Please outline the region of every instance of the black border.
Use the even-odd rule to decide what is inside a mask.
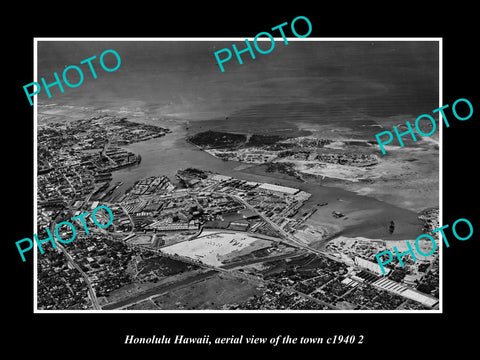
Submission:
[[[474,335],[468,324],[476,310],[476,275],[474,267],[478,249],[478,230],[468,242],[452,241],[449,249],[444,248],[443,283],[444,314],[161,314],[33,314],[33,259],[28,257],[24,264],[19,257],[14,242],[33,234],[33,108],[28,105],[22,86],[33,80],[33,37],[177,37],[207,37],[251,36],[300,15],[308,17],[313,25],[312,37],[443,37],[443,104],[452,104],[457,98],[467,98],[473,103],[474,116],[466,122],[452,121],[450,128],[444,129],[443,192],[444,224],[451,224],[458,218],[468,218],[478,229],[478,216],[474,211],[476,158],[474,149],[477,119],[480,109],[475,81],[479,79],[476,63],[475,8],[457,3],[447,9],[442,7],[423,9],[404,3],[385,3],[383,7],[365,7],[364,3],[351,7],[346,3],[335,8],[319,3],[314,9],[278,3],[265,11],[243,3],[214,5],[202,4],[197,10],[185,3],[183,9],[173,11],[160,4],[117,4],[108,6],[85,6],[70,9],[66,7],[37,9],[40,5],[18,11],[17,25],[3,31],[6,36],[7,85],[5,89],[7,113],[5,120],[4,149],[6,195],[5,238],[2,244],[6,260],[4,298],[7,302],[3,310],[10,319],[7,344],[18,351],[28,344],[37,352],[61,355],[63,351],[78,349],[85,357],[90,353],[96,356],[120,352],[125,355],[149,352],[163,357],[166,349],[178,352],[185,350],[216,352],[271,351],[276,354],[311,350],[313,356],[348,352],[376,356],[400,353],[406,356],[435,354],[439,350],[460,346],[464,352],[474,344]],[[183,334],[193,336],[208,334],[212,336],[253,335],[257,337],[282,335],[324,337],[342,334],[365,335],[364,345],[304,346],[201,346],[122,345],[127,334],[142,336]]]

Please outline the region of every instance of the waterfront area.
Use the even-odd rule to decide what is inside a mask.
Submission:
[[[58,250],[49,249],[38,261],[38,307],[45,310],[64,309],[123,309],[138,310],[211,309],[236,310],[283,309],[297,310],[432,309],[438,306],[438,258],[409,263],[406,268],[395,267],[385,280],[376,270],[375,252],[401,242],[405,235],[435,224],[432,220],[439,214],[431,211],[421,215],[337,188],[320,187],[281,175],[271,178],[267,170],[261,174],[238,171],[239,162],[222,160],[197,148],[176,133],[186,136],[185,126],[157,127],[138,123],[108,115],[88,120],[96,125],[91,133],[83,121],[61,129],[50,123],[39,126],[39,147],[42,151],[45,167],[39,170],[38,226],[53,228],[56,223],[102,204],[107,204],[115,216],[111,229],[82,233],[74,243],[61,246]],[[180,144],[186,160],[194,153],[199,157],[207,157],[214,171],[195,168],[190,162],[165,162],[167,167],[153,166],[153,154],[159,162],[163,153],[157,149],[163,141],[172,152],[172,144]],[[384,207],[385,219],[395,215],[402,230],[389,237],[380,217],[378,226],[370,220],[371,210],[379,211],[379,205]],[[382,234],[383,240],[359,239],[354,243],[345,235],[364,232]],[[71,132],[64,146],[54,145],[60,130]],[[61,158],[66,183],[51,175],[58,171]],[[144,130],[121,133],[126,126]],[[186,291],[201,294],[199,298],[184,296]],[[109,139],[98,136],[109,130]],[[384,284],[382,280],[392,281],[393,286]],[[68,186],[68,179],[79,187]],[[43,230],[38,236],[47,236]],[[191,165],[183,168],[179,164]]]
[[[74,200],[82,201],[86,199],[94,198],[103,199],[107,193],[101,191],[107,189],[112,177],[113,171],[139,164],[141,160],[141,156],[126,150],[120,146],[163,136],[170,130],[130,122],[125,119],[113,116],[103,115],[85,120],[65,123],[52,122],[41,124],[38,129],[37,149],[38,185],[37,195],[40,203],[47,206],[60,202],[67,203]],[[117,183],[113,187],[116,188],[121,184]]]
[[[375,141],[375,134],[438,107],[439,43],[419,41],[292,41],[288,48],[222,75],[212,63],[211,54],[224,45],[220,40],[186,41],[116,41],[109,45],[122,56],[122,68],[50,99],[44,90],[38,94],[35,113],[36,147],[35,151],[36,233],[41,240],[59,224],[103,205],[113,211],[113,223],[107,228],[84,229],[79,219],[75,220],[76,240],[70,243],[57,243],[56,250],[45,240],[45,253],[35,258],[37,310],[153,311],[202,310],[246,311],[268,310],[327,311],[361,311],[436,310],[440,309],[440,258],[438,252],[414,262],[404,255],[404,263],[392,261],[383,275],[374,254],[395,247],[404,252],[408,242],[439,225],[439,133],[407,145],[409,150],[393,145],[383,157]],[[85,58],[103,49],[107,42],[38,41],[38,74],[51,74],[71,61],[72,54]],[[62,227],[60,235],[67,240],[72,232]],[[92,225],[92,217],[85,216],[86,225]]]

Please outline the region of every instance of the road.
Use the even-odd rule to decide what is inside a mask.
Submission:
[[[103,151],[102,149],[101,155],[105,157],[108,160],[114,165],[117,165],[117,163],[106,154],[106,152],[111,143],[110,139],[108,139],[104,146]]]
[[[259,283],[270,283],[260,278],[237,270],[236,267],[272,260],[278,260],[298,255],[300,254],[284,254],[267,258],[251,259],[218,267],[207,265],[191,259],[180,256],[174,256],[163,253],[160,249],[153,249],[149,247],[145,247],[149,251],[161,252],[163,256],[170,257],[174,259],[200,266],[206,270],[205,275],[200,274],[171,284],[157,286],[139,294],[121,300],[114,303],[103,306],[103,309],[110,309],[121,308],[133,303],[135,303],[159,293],[172,290],[180,286],[184,286],[196,281],[200,281],[213,274],[219,272]],[[260,217],[266,223],[279,233],[280,238],[270,238],[274,241],[280,241],[286,244],[302,251],[324,256],[336,262],[346,263],[340,259],[323,251],[313,248],[297,239],[256,209],[239,196],[230,193],[226,195],[237,201]],[[65,255],[68,261],[74,268],[78,270],[87,285],[89,297],[95,310],[101,310],[102,308],[99,304],[94,290],[88,277],[75,262],[62,245],[56,243],[58,247]],[[288,287],[285,288],[295,292],[303,297],[310,299],[327,306],[334,309],[335,307],[325,302],[319,300],[313,297],[302,293]],[[130,214],[121,206],[122,209],[127,215],[133,223]],[[52,235],[54,232],[54,221],[52,224]],[[132,245],[139,247],[144,247],[141,245]],[[100,231],[106,233],[105,229]]]
[[[287,233],[281,228],[267,217],[265,216],[245,201],[245,200],[238,196],[233,194],[228,194],[228,195],[244,205],[246,208],[250,210],[256,214],[263,220],[267,223],[274,229],[278,231],[282,237],[282,240],[286,240],[287,241],[289,245],[296,247],[303,247],[304,245],[303,243],[299,243],[299,241],[295,239],[294,241],[288,233]]]
[[[134,233],[135,224],[132,217],[131,216],[125,208],[121,204],[117,204],[123,211],[128,217],[130,221],[131,225],[131,231],[127,234],[131,235],[130,234]],[[104,203],[108,205],[107,206],[111,204],[109,203]]]
[[[286,232],[276,224],[269,219],[250,205],[248,203],[238,196],[233,194],[228,194],[233,198],[240,202],[246,207],[254,212],[259,216],[266,222],[274,229],[278,231],[282,237],[284,241],[288,242],[290,245],[310,252],[319,255],[326,257],[334,261],[346,264],[346,265],[351,266],[351,264],[349,264],[345,261],[325,252],[311,247],[301,242]],[[363,270],[374,275],[379,276],[368,269],[361,267],[355,266],[355,268]],[[398,295],[397,293],[388,289],[384,289],[396,295]]]
[[[280,227],[272,221],[267,217],[258,211],[244,200],[238,196],[233,194],[228,194],[232,197],[243,204],[245,207],[254,212],[260,217],[274,229],[279,232],[282,237],[282,240],[286,241],[290,245],[297,248],[302,249],[318,254],[325,256],[337,262],[341,262],[339,259],[325,252],[311,247],[305,244],[286,232]]]
[[[56,243],[58,248],[64,253],[66,257],[68,262],[77,270],[79,271],[84,280],[86,285],[87,285],[89,297],[92,303],[93,309],[97,310],[101,310],[102,309],[98,302],[98,300],[96,296],[96,294],[92,286],[88,277],[83,271],[75,262],[68,252],[63,248],[64,247],[57,242]]]
[[[220,266],[220,268],[229,270],[234,268],[241,267],[258,263],[273,261],[285,259],[293,257],[302,256],[306,253],[304,252],[297,252],[293,253],[290,253],[273,256],[269,256],[265,257],[250,259],[247,260],[230,263]]]
[[[84,280],[88,290],[89,297],[91,301],[94,310],[100,310],[102,309],[98,302],[95,291],[92,286],[90,281],[88,277],[73,259],[71,256],[59,242],[55,240],[56,246],[63,252],[66,257],[68,262],[80,273]],[[54,234],[55,225],[55,221],[53,221],[51,227],[51,233]],[[56,237],[52,236],[54,239]]]
[[[173,283],[164,284],[157,286],[136,294],[127,298],[122,299],[116,302],[108,304],[103,306],[103,310],[111,310],[121,308],[141,301],[164,292],[171,291],[177,288],[186,286],[191,284],[197,282],[201,281],[217,273],[217,271],[213,270],[209,270],[205,272]]]

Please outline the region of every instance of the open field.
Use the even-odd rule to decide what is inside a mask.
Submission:
[[[152,240],[152,236],[146,235],[139,235],[127,240],[127,244],[128,243],[136,245],[150,245]]]
[[[301,171],[306,173],[326,175],[325,179],[320,180],[322,185],[337,187],[362,195],[372,197],[403,208],[417,211],[430,207],[438,207],[439,195],[439,123],[435,133],[429,137],[418,137],[416,143],[407,137],[403,138],[405,146],[400,147],[396,139],[389,145],[385,147],[387,153],[383,156],[375,139],[375,134],[387,130],[391,131],[394,127],[416,119],[414,114],[378,117],[364,116],[358,123],[352,122],[346,127],[341,127],[331,123],[298,123],[299,129],[310,131],[312,138],[329,138],[336,141],[326,146],[344,150],[356,150],[377,155],[380,161],[375,165],[365,168],[359,168],[331,166],[307,168],[302,162],[297,162],[296,167]],[[360,146],[348,142],[344,140],[353,138],[373,141],[373,146]],[[367,179],[367,181],[355,181],[360,177]]]
[[[198,260],[208,265],[217,266],[221,266],[223,261],[227,261],[237,256],[242,256],[254,251],[269,247],[272,242],[252,237],[244,233],[220,232],[204,232],[202,236],[190,241],[186,241],[160,249],[167,254],[176,254]]]
[[[377,176],[372,170],[371,168],[365,167],[357,167],[353,166],[332,164],[320,163],[317,161],[298,161],[298,160],[294,162],[295,164],[295,169],[301,173],[341,180],[352,182],[357,182],[364,179],[371,179]]]
[[[161,309],[221,309],[223,305],[243,302],[253,295],[260,294],[262,291],[245,280],[232,278],[219,274],[202,281],[167,293],[156,297],[151,300]]]
[[[149,299],[148,299],[127,307],[127,310],[158,310],[157,306]]]
[[[148,286],[142,286],[139,284],[133,284],[118,290],[116,290],[115,298],[108,296],[109,304],[102,306],[103,309],[107,310],[123,308],[132,304],[137,303],[159,294],[170,291],[176,288],[184,286],[209,277],[215,274],[215,270],[209,270],[207,271],[193,271],[187,274],[183,273],[176,276],[170,277],[168,281],[160,281],[156,284],[152,283],[148,283]]]

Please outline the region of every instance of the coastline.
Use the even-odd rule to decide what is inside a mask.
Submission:
[[[336,237],[340,232],[349,236],[363,236],[388,240],[406,240],[415,238],[422,233],[418,213],[412,210],[402,208],[370,196],[366,196],[345,189],[340,186],[330,186],[301,182],[285,174],[273,173],[267,173],[259,166],[247,166],[243,163],[232,161],[224,161],[213,156],[187,140],[189,123],[181,123],[170,133],[163,137],[129,145],[126,149],[142,156],[142,164],[125,170],[113,172],[113,181],[123,181],[125,187],[136,178],[154,175],[167,175],[173,182],[177,170],[189,167],[195,167],[247,181],[276,184],[284,186],[297,188],[311,193],[312,197],[305,203],[304,208],[312,207],[317,203],[328,202],[329,205],[321,208],[306,221],[306,225],[315,226],[327,226],[338,228]],[[398,231],[391,236],[384,230],[386,225],[393,219],[398,223]],[[348,216],[347,220],[335,219],[332,215],[332,211],[342,211]]]
[[[400,207],[357,190],[351,191],[348,187],[338,183],[334,184],[321,185],[315,182],[302,182],[287,175],[276,172],[268,173],[261,166],[232,161],[224,161],[206,152],[188,140],[194,123],[201,127],[197,120],[193,121],[132,116],[131,121],[169,128],[171,132],[161,137],[127,145],[121,147],[141,157],[141,163],[136,165],[112,171],[112,183],[121,182],[121,186],[116,189],[112,195],[113,198],[125,190],[140,178],[156,175],[166,175],[171,181],[176,182],[175,175],[178,170],[190,167],[195,167],[247,181],[276,184],[300,189],[312,194],[311,198],[304,204],[304,209],[308,209],[319,203],[328,202],[328,206],[321,207],[304,224],[314,227],[323,226],[334,228],[337,235],[341,233],[347,236],[362,236],[374,238],[382,238],[386,240],[408,240],[416,237],[423,232],[418,218],[419,212]],[[384,232],[385,224],[394,219],[398,225],[398,230],[393,236]],[[339,211],[345,213],[347,219],[337,219],[332,216],[332,211]]]

